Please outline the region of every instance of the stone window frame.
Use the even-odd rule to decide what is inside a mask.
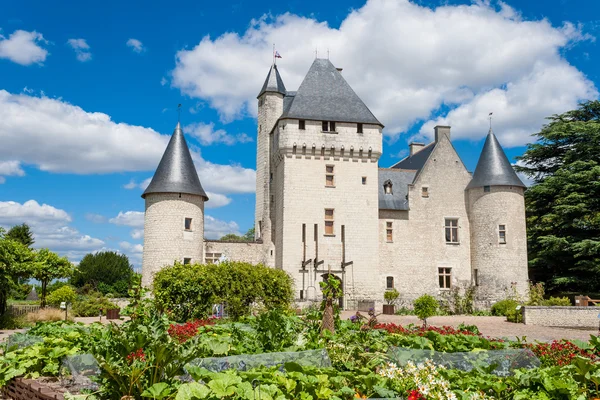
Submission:
[[[422,186],[421,189],[421,197],[424,198],[429,198],[429,187],[427,186]]]
[[[362,185],[366,185],[367,183],[367,178],[366,176],[362,176]]]
[[[479,286],[479,271],[476,267],[474,270],[473,268],[473,282],[475,286]]]
[[[335,216],[335,209],[333,208],[325,208],[324,211],[324,236],[335,236],[334,224]],[[327,228],[329,227],[330,229]]]
[[[446,245],[460,245],[460,217],[444,217],[444,237]],[[455,236],[452,235],[452,230],[455,230]],[[447,234],[450,229],[450,236]],[[455,225],[452,224],[453,220],[455,223]]]
[[[498,243],[501,245],[505,245],[507,244],[507,240],[506,233],[507,231],[505,222],[501,224],[498,224]]]
[[[303,119],[299,119],[299,130],[305,130],[306,128],[306,121]]]
[[[363,123],[357,123],[357,133],[362,134],[364,133],[363,127]]]
[[[386,290],[393,290],[395,286],[394,283],[394,277],[392,276],[386,276]],[[390,284],[391,282],[391,286]]]
[[[189,217],[184,217],[184,231],[188,232],[192,232],[193,230],[193,218]],[[188,223],[189,221],[189,225]]]
[[[386,221],[386,242],[391,243],[393,242],[393,221]]]
[[[452,267],[438,267],[438,279],[439,289],[442,290],[450,290],[452,287]]]
[[[221,259],[222,255],[222,253],[214,252],[208,252],[206,253],[205,254],[205,263],[207,264],[212,263],[210,264],[215,264],[216,262],[217,261]]]
[[[322,121],[322,132],[327,133],[336,133],[336,122],[334,121]]]
[[[326,164],[325,173],[326,171],[325,178],[325,187],[331,188],[335,188],[335,165],[331,164]],[[331,185],[329,182],[329,178],[331,178]]]

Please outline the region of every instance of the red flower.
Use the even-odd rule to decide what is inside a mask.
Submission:
[[[141,348],[136,351],[129,354],[126,358],[127,362],[130,364],[134,361],[136,360],[145,361],[145,355],[142,348]]]
[[[421,393],[416,390],[413,390],[408,393],[408,395],[407,400],[417,400],[424,399],[424,397]]]
[[[171,324],[168,330],[168,334],[180,343],[183,343],[190,339],[198,334],[198,328],[201,326],[214,325],[214,319],[210,319],[206,320],[196,320],[182,324]]]

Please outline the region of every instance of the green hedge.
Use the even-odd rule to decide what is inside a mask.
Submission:
[[[185,321],[196,318],[205,318],[211,314],[213,305],[225,302],[229,316],[234,319],[250,314],[250,306],[254,303],[263,303],[266,308],[288,308],[293,300],[292,278],[282,270],[240,262],[227,261],[216,264],[199,265],[201,264],[187,265],[177,264],[167,267],[155,274],[153,288],[156,305],[159,310],[167,312],[174,320]]]

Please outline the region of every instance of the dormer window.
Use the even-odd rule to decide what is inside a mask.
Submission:
[[[391,180],[390,181],[389,179],[385,181],[383,187],[384,185],[384,193],[387,195],[391,195],[393,194],[392,187],[393,186]]]
[[[363,125],[362,123],[358,123],[357,126],[357,133],[361,133],[362,135],[363,131]]]
[[[336,123],[333,121],[322,121],[322,131],[325,132],[335,132],[336,127]]]
[[[305,130],[305,120],[299,120],[299,130]]]

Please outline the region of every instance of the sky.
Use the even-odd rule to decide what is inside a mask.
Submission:
[[[435,124],[452,125],[452,141],[468,169],[473,171],[489,127],[488,113],[493,112],[493,128],[511,161],[523,153],[548,116],[576,108],[579,102],[598,99],[599,73],[600,2],[593,0],[517,0],[495,1],[425,0],[315,1],[311,0],[208,2],[111,1],[87,2],[65,0],[59,3],[43,1],[4,2],[0,7],[0,227],[28,223],[35,234],[35,248],[47,247],[77,262],[90,251],[113,250],[127,254],[138,269],[142,262],[144,200],[140,196],[152,176],[177,121],[177,104],[182,104],[181,120],[201,182],[211,199],[206,204],[205,233],[212,240],[228,233],[244,234],[253,224],[255,189],[257,96],[271,64],[273,44],[282,56],[277,65],[288,90],[296,90],[315,57],[329,58],[385,127],[381,167],[388,167],[407,155],[410,141],[431,142]]]

